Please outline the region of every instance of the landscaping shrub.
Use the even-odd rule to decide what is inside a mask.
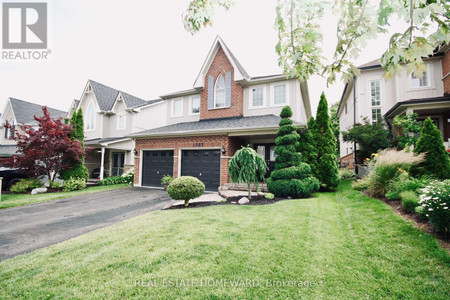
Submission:
[[[204,193],[205,189],[205,185],[198,179],[194,177],[188,176],[181,176],[181,177],[174,179],[170,184],[167,189],[168,194],[172,199],[177,200],[185,200],[185,206],[189,206],[189,200],[199,197]]]
[[[298,143],[297,150],[301,155],[301,161],[309,165],[311,169],[312,174],[315,174],[315,167],[317,163],[317,151],[313,139],[313,133],[315,124],[315,120],[312,116],[307,123],[307,129],[300,134]]]
[[[55,182],[50,182],[50,188],[54,189],[58,189],[62,187],[63,184],[62,183],[58,181],[53,181]]]
[[[272,200],[275,198],[274,194],[270,193],[265,193],[264,195],[265,199]]]
[[[281,115],[280,127],[277,133],[275,152],[277,156],[275,160],[275,168],[267,182],[268,190],[278,197],[290,197],[301,198],[308,197],[319,188],[319,181],[311,175],[311,169],[309,165],[301,161],[301,154],[297,152],[299,136],[291,119],[292,115],[291,107],[287,106],[282,109]]]
[[[415,192],[411,191],[404,191],[399,194],[399,195],[402,201],[402,204],[406,212],[412,213],[415,212],[415,208],[419,205],[419,198]]]
[[[385,197],[389,200],[395,200],[400,199],[400,195],[396,192],[392,192],[394,191],[390,192],[387,192],[385,195]]]
[[[338,162],[336,155],[336,140],[331,127],[327,101],[324,93],[322,93],[317,110],[313,133],[313,140],[317,153],[314,175],[319,181],[322,186],[327,189],[333,189],[337,187],[340,181]]]
[[[430,118],[427,118],[422,128],[420,137],[416,144],[414,151],[416,153],[426,153],[425,160],[411,169],[411,174],[415,177],[422,175],[429,175],[441,179],[446,179],[450,178],[450,161],[448,153],[446,151],[441,133]]]
[[[128,184],[133,184],[134,180],[134,172],[132,171],[128,172],[128,173],[121,176],[108,177],[102,180],[100,180],[98,181],[98,185],[103,186],[112,185],[123,184],[127,183]]]
[[[26,179],[22,179],[16,183],[10,188],[10,192],[15,193],[26,193],[31,191],[32,189],[37,188],[43,187],[43,186],[42,182],[38,179],[34,178],[28,178]]]
[[[89,174],[88,170],[84,164],[84,162],[77,162],[72,168],[65,170],[60,173],[60,178],[65,180],[69,180],[71,178],[81,178],[85,180],[87,182],[89,178]]]
[[[168,175],[164,175],[161,179],[161,185],[168,184],[169,184],[175,179],[172,176]]]
[[[353,182],[352,184],[352,188],[358,191],[363,191],[368,189],[370,183],[369,178],[367,175],[366,177],[365,177],[358,181]]]
[[[242,147],[241,149],[237,150],[233,157],[230,160],[228,166],[228,170],[231,182],[236,183],[246,183],[248,187],[248,199],[251,199],[251,184],[255,184],[258,192],[260,191],[259,182],[263,182],[265,178],[265,174],[267,169],[266,163],[262,157],[258,155],[256,151],[250,147]]]
[[[340,168],[342,169],[339,169],[339,174],[340,180],[352,179],[356,177],[355,171],[351,169],[344,168]]]
[[[422,193],[420,197],[419,203],[423,209],[426,216],[436,232],[441,234],[447,237],[449,233],[450,227],[450,180],[442,181],[435,181],[422,190]]]
[[[425,175],[418,178],[411,177],[406,173],[402,173],[389,184],[388,192],[386,195],[387,198],[387,194],[399,194],[404,191],[412,191],[419,195],[421,189],[425,188],[431,181],[430,177]]]
[[[427,219],[426,214],[424,207],[423,207],[420,205],[415,207],[415,211],[418,215],[420,218],[425,220]]]
[[[69,180],[65,181],[65,182],[62,188],[63,188],[63,191],[66,192],[72,191],[79,190],[86,188],[86,181],[82,178],[70,178]]]
[[[392,149],[387,149],[379,152],[378,156],[376,156],[376,161],[374,167],[368,176],[369,186],[367,190],[370,195],[377,197],[383,197],[387,192],[392,181],[396,180],[401,173],[406,173],[412,164],[416,164],[423,161],[423,155],[419,155],[417,156],[410,152],[406,152],[405,150],[399,151]]]

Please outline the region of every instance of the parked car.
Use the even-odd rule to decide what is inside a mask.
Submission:
[[[2,190],[6,190],[19,181],[24,178],[28,178],[29,176],[21,170],[2,167],[0,167],[0,178],[1,176],[3,178],[2,183]]]

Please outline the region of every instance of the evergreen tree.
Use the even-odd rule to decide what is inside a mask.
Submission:
[[[315,175],[323,187],[330,189],[336,188],[340,181],[338,164],[336,154],[336,140],[330,125],[330,118],[328,112],[328,104],[324,93],[322,93],[317,110],[316,118],[313,132],[313,138],[317,153],[317,161],[315,169]]]
[[[61,172],[60,177],[65,180],[72,178],[82,178],[87,181],[89,178],[89,173],[84,163],[84,155],[80,161],[72,161],[72,167]],[[83,116],[81,108],[79,110],[74,112],[71,118],[70,123],[72,126],[72,139],[80,141],[80,142],[83,147],[84,137],[84,125]]]
[[[301,198],[308,197],[319,188],[319,181],[311,175],[311,168],[307,163],[301,162],[301,154],[297,152],[299,145],[299,137],[296,126],[294,126],[291,119],[292,115],[292,111],[290,107],[286,105],[283,109],[280,115],[282,119],[279,123],[280,127],[277,133],[275,152],[276,156],[275,163],[275,169],[272,173],[267,183],[269,191],[279,197],[288,197]]]
[[[315,174],[315,169],[317,158],[317,153],[313,138],[313,133],[315,124],[315,120],[312,116],[308,121],[307,128],[304,132],[300,134],[299,142],[297,150],[301,155],[302,162],[309,164],[311,168],[313,174]]]
[[[450,178],[450,162],[449,155],[446,151],[441,133],[430,118],[427,118],[423,125],[419,139],[414,150],[415,154],[426,153],[425,160],[421,163],[412,167],[410,171],[413,176],[428,175],[436,177],[440,179],[446,179]]]

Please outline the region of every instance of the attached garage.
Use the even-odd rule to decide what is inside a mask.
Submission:
[[[174,150],[158,150],[156,151],[143,151],[142,159],[142,186],[161,187],[161,179],[164,175],[168,175],[173,176],[173,172]]]
[[[216,191],[220,185],[220,170],[221,172],[220,161],[221,155],[220,150],[214,149],[216,150],[211,149],[209,150],[182,150],[181,169],[181,176],[192,176],[197,178],[205,184],[206,190],[212,191]]]

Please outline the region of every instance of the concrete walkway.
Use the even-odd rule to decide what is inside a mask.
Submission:
[[[145,188],[127,188],[67,198],[35,204],[0,210],[0,261],[66,240],[99,228],[105,227],[150,211],[158,210],[175,201],[170,199],[165,191]]]

